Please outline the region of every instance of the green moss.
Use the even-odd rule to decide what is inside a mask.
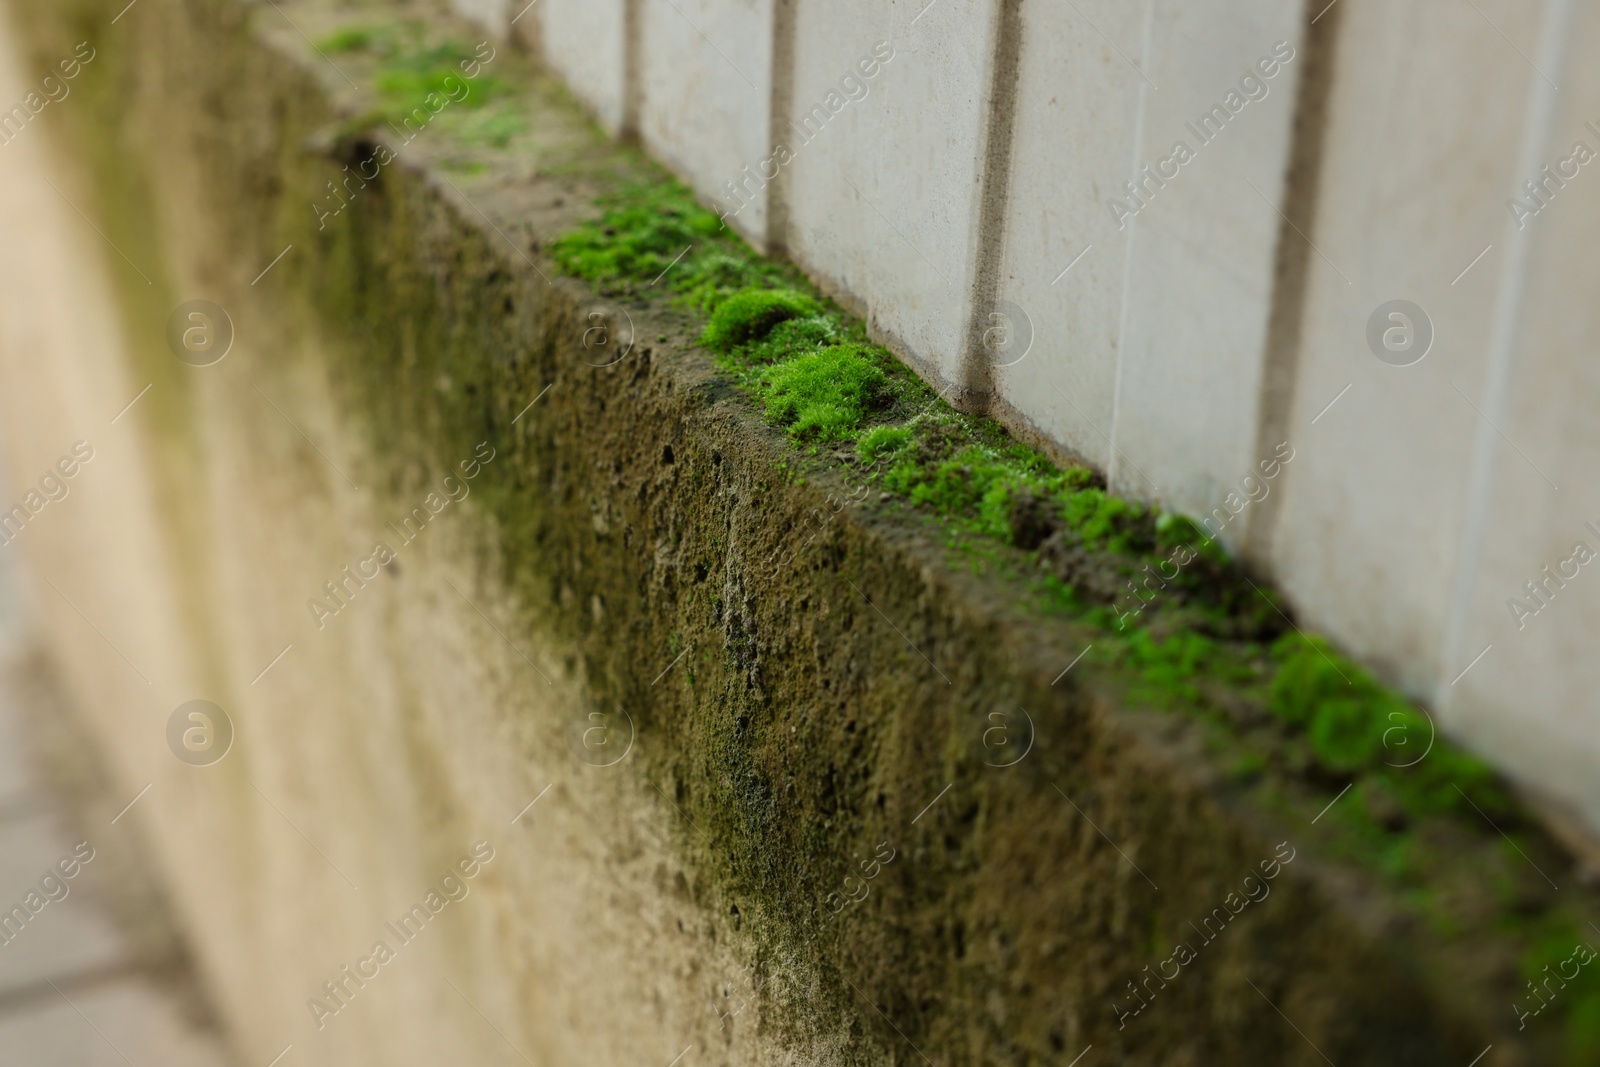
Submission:
[[[371,47],[379,37],[374,30],[364,27],[346,27],[326,36],[317,42],[317,47],[323,51],[336,54],[341,53],[364,51]]]
[[[775,422],[788,427],[790,435],[796,439],[839,440],[853,436],[872,405],[878,400],[885,381],[883,371],[858,345],[846,344],[832,346],[765,369],[760,376],[768,416]]]
[[[754,289],[740,292],[720,302],[702,334],[702,343],[716,351],[727,353],[737,346],[763,340],[779,324],[799,317],[815,315],[819,308],[811,298],[791,290],[766,290]]]
[[[380,92],[405,106],[419,106],[430,92],[451,97],[464,93],[456,102],[471,107],[481,106],[494,94],[505,91],[505,84],[493,75],[482,71],[473,77],[467,77],[468,66],[479,62],[476,53],[455,41],[431,46],[398,47],[387,56],[375,79],[375,83]]]
[[[911,439],[911,431],[906,427],[884,425],[872,428],[862,435],[857,446],[857,454],[862,460],[870,463],[894,455],[909,446]]]
[[[1147,517],[1146,509],[1096,488],[1086,488],[1067,497],[1064,503],[1063,517],[1070,528],[1076,531],[1086,546],[1093,548],[1106,548],[1116,551],[1126,551],[1140,521]]]
[[[748,288],[773,288],[794,280],[778,267],[764,262],[713,213],[698,205],[689,189],[673,180],[644,186],[630,186],[601,199],[602,215],[553,241],[550,249],[562,271],[596,283],[606,292],[643,292],[658,290],[675,295],[682,304],[710,313],[732,294]]]

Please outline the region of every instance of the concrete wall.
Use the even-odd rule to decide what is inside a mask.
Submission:
[[[1202,516],[1240,503],[1243,480],[1283,441],[1295,452],[1267,495],[1221,525],[1221,538],[1282,584],[1302,618],[1439,711],[1446,729],[1600,822],[1595,666],[1579,654],[1600,624],[1600,581],[1570,580],[1534,618],[1507,605],[1543,567],[1571,557],[1577,540],[1600,552],[1595,436],[1580,417],[1597,383],[1585,359],[1594,339],[1592,248],[1600,184],[1586,165],[1519,227],[1506,200],[1580,141],[1600,152],[1600,135],[1584,127],[1594,77],[1574,57],[1600,36],[1598,17],[1572,1],[1384,4],[1376,0],[1222,0],[1209,4],[950,0],[849,4],[836,0],[621,0],[601,5],[544,0],[522,18],[527,36],[612,129],[631,129],[697,187],[754,241],[791,256],[952,397],[1105,471],[1116,490]],[[1435,334],[1430,352],[1410,367],[1379,360],[1366,339],[1375,308],[1397,298],[1422,306]],[[1023,340],[995,350],[996,326]]]

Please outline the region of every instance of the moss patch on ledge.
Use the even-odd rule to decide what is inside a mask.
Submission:
[[[1431,716],[1316,636],[1299,628],[1273,588],[1251,579],[1191,517],[1110,494],[1098,474],[1080,465],[1063,469],[992,421],[956,411],[882,346],[869,341],[863,324],[823,297],[790,265],[767,261],[723,226],[677,181],[664,178],[601,199],[602,215],[559,239],[553,249],[562,268],[614,295],[670,301],[707,314],[702,340],[734,382],[794,442],[796,477],[837,475],[879,487],[885,507],[940,531],[951,565],[1021,586],[1031,611],[1066,616],[1096,628],[1098,659],[1137,703],[1201,720],[1228,767],[1235,796],[1294,815],[1334,797],[1314,834],[1327,856],[1362,868],[1394,890],[1410,920],[1468,954],[1508,961],[1530,982],[1550,960],[1593,936],[1594,894],[1574,889],[1544,894],[1540,864],[1566,866],[1569,861],[1486,762],[1440,736]],[[1600,984],[1583,980],[1558,999],[1568,1064],[1600,1059]],[[1267,478],[1294,459],[1281,445]],[[655,287],[664,272],[677,275],[662,294]]]

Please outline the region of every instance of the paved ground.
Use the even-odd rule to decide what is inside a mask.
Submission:
[[[0,1067],[226,1067],[230,1063],[163,907],[156,883],[140,859],[143,854],[132,818],[111,823],[105,809],[115,801],[99,768],[63,717],[47,665],[32,653],[16,589],[15,559],[0,547],[0,921],[20,905],[28,920],[0,926]],[[75,846],[94,857],[69,880],[59,880],[61,861],[72,867]],[[61,771],[63,753],[71,753],[77,773]]]

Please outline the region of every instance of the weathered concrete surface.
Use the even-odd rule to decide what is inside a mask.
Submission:
[[[1508,199],[1582,140],[1600,151],[1600,139],[1583,125],[1594,116],[1594,72],[1576,56],[1600,25],[1581,4],[1484,5],[1484,13],[1446,3],[1402,7],[1357,3],[1344,6],[1340,67],[1333,81],[1323,194],[1311,239],[1316,243],[1290,435],[1302,452],[1286,482],[1274,538],[1274,567],[1306,617],[1439,708],[1448,726],[1531,785],[1564,799],[1595,824],[1600,812],[1596,783],[1595,658],[1585,654],[1600,621],[1600,582],[1551,582],[1552,604],[1519,624],[1509,598],[1539,609],[1524,585],[1572,555],[1575,542],[1600,543],[1583,525],[1600,515],[1593,434],[1586,424],[1598,387],[1588,358],[1597,333],[1593,303],[1576,295],[1593,289],[1597,216],[1589,166],[1522,228],[1508,210]],[[1413,300],[1430,316],[1436,339],[1422,362],[1395,368],[1373,358],[1364,336],[1372,310],[1395,297]]]
[[[764,567],[838,479],[795,480],[796,452],[712,371],[687,311],[638,300],[630,357],[597,369],[581,344],[597,295],[551,273],[540,246],[587,213],[591,196],[653,171],[597,137],[555,87],[503,56],[530,128],[497,151],[441,118],[321,228],[310,204],[373,148],[351,81],[370,78],[370,60],[307,51],[352,9],[304,2],[275,11],[216,0],[183,9],[142,4],[111,28],[112,3],[24,10],[34,57],[93,33],[104,64],[52,118],[61,157],[1,171],[6,232],[42,234],[37,261],[5,256],[0,363],[15,472],[52,462],[64,426],[106,435],[68,499],[41,512],[14,545],[73,602],[49,615],[52,637],[126,784],[154,783],[140,807],[238,1047],[263,1064],[289,1042],[304,1064],[473,1062],[708,1063],[1070,1063],[1091,1045],[1099,1063],[1321,1062],[1301,1033],[1337,1063],[1467,1062],[1492,1040],[1491,1065],[1535,1062],[1489,1004],[1516,976],[1476,976],[1395,921],[1377,889],[1308,846],[1262,905],[1139,1018],[1120,1028],[1112,1006],[1135,977],[1284,843],[1303,843],[1328,795],[1302,789],[1271,810],[1240,804],[1198,723],[1123,709],[1123,679],[1088,662],[1060,677],[1092,635],[1021,609],[1015,589],[950,567],[938,529],[885,507],[846,508],[790,571]],[[495,851],[469,888],[328,1019],[306,1007],[480,839]],[[179,364],[162,336],[172,307],[200,295],[226,306],[238,330],[231,353],[212,368]],[[173,708],[200,695],[223,705],[238,728],[233,751],[213,767],[179,763],[164,738]],[[483,442],[495,458],[408,544],[389,530]],[[1037,724],[1033,755],[1009,769],[985,764],[990,712],[1019,707]],[[306,601],[389,538],[399,555],[319,626]],[[890,851],[865,900],[830,924],[823,903],[879,844]],[[634,744],[614,767],[583,763],[568,742],[597,727],[622,743],[628,722]],[[44,173],[100,223],[115,254],[37,176]]]

